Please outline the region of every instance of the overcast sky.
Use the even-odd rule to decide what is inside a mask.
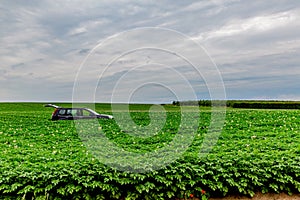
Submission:
[[[0,5],[0,101],[73,101],[71,100],[117,102],[123,101],[142,102],[169,102],[176,100],[221,98],[234,99],[267,99],[300,100],[300,0],[275,0],[271,1],[255,0],[249,1],[237,0],[185,1],[179,0],[165,1],[95,0],[75,1],[47,0],[41,1],[1,0]]]

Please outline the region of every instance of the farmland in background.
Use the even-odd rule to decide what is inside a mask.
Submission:
[[[225,101],[219,100],[201,100],[197,101],[173,101],[172,104],[175,105],[180,106],[178,105],[185,106],[204,106],[209,107],[213,105],[214,106],[224,106],[234,108],[241,108],[262,109],[300,109],[300,101],[282,101],[270,100],[272,101],[266,100],[229,100]]]
[[[200,198],[214,197],[235,194],[242,194],[252,196],[257,192],[270,193],[284,192],[290,194],[300,192],[300,109],[245,109],[227,108],[224,127],[217,143],[209,154],[204,157],[198,157],[202,142],[210,125],[211,111],[209,107],[189,106],[189,112],[200,112],[199,124],[196,128],[194,138],[186,152],[179,158],[166,167],[146,173],[132,173],[111,168],[98,161],[87,149],[79,137],[73,121],[50,121],[53,108],[44,108],[42,103],[0,103],[0,199],[6,199],[98,199],[149,199]],[[115,120],[99,120],[99,124],[108,139],[124,150],[140,153],[149,152],[162,148],[172,141],[178,130],[181,118],[180,105],[165,105],[166,113],[166,122],[162,130],[149,138],[144,138],[129,136],[126,130],[121,130]],[[148,111],[151,105],[136,104],[129,106],[131,118],[139,126],[146,126],[150,119]],[[107,104],[96,104],[95,109],[100,113],[111,114],[111,106]],[[181,124],[185,131],[191,131],[187,124]],[[236,105],[250,104],[255,103],[238,101]],[[58,105],[66,107],[73,104],[59,103]],[[120,104],[119,113],[125,112]],[[88,103],[81,106],[94,107]]]

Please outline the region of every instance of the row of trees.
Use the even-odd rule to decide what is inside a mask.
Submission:
[[[222,100],[200,100],[196,101],[173,101],[172,104],[176,106],[202,106],[206,107],[217,106],[225,106],[235,108],[247,108],[268,109],[300,109],[300,101],[278,101],[258,100],[226,100],[228,101]]]

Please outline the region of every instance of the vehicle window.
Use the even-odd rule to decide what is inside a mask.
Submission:
[[[87,110],[82,110],[83,112],[83,116],[93,116],[95,115]]]
[[[67,112],[66,111],[65,109],[60,109],[58,113],[60,114],[58,115],[63,115]]]
[[[68,115],[72,115],[72,110],[70,109],[68,109],[66,113]]]
[[[73,115],[76,116],[82,116],[82,110],[78,109],[73,109],[75,110],[72,110]]]

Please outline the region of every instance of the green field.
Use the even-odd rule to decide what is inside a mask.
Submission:
[[[300,110],[294,109],[287,110],[249,109],[241,109],[227,108],[223,130],[211,152],[205,156],[199,157],[203,140],[207,135],[211,119],[211,109],[190,106],[184,115],[197,122],[197,126],[190,126],[189,122],[184,122],[179,106],[165,105],[166,113],[158,111],[149,114],[150,105],[130,105],[130,115],[136,126],[121,127],[117,125],[124,119],[122,123],[126,125],[126,118],[121,116],[126,112],[121,105],[117,112],[120,116],[121,121],[110,120],[99,120],[98,127],[90,127],[90,121],[86,120],[79,125],[85,127],[82,134],[73,121],[50,121],[52,108],[44,108],[42,103],[0,103],[0,147],[1,151],[0,162],[0,199],[164,199],[189,198],[191,194],[195,197],[205,199],[210,196],[221,196],[229,194],[243,194],[251,196],[256,192],[287,193],[300,193]],[[106,138],[115,144],[116,149],[120,149],[140,155],[158,151],[171,144],[180,133],[183,137],[182,142],[189,143],[189,147],[180,156],[170,163],[155,163],[160,167],[156,170],[150,161],[142,165],[136,160],[137,166],[130,163],[126,164],[126,153],[120,156],[105,145],[101,146],[101,150],[107,154],[107,161],[112,163],[110,167],[99,161],[96,155],[91,152],[90,144],[84,141],[90,139],[83,134],[93,133],[97,139]],[[150,135],[135,136],[136,127],[146,127],[151,123],[160,123],[163,114],[166,118],[162,128]],[[101,113],[111,114],[111,106],[107,104],[96,104],[95,110]],[[185,135],[189,136],[191,132],[195,132],[190,141],[186,141]],[[62,106],[71,106],[71,104],[58,104]],[[162,156],[156,160],[165,161]],[[200,112],[200,118],[195,118]]]

